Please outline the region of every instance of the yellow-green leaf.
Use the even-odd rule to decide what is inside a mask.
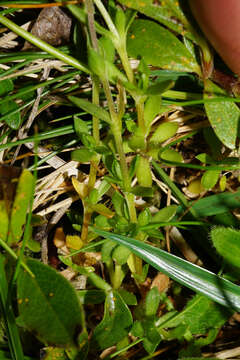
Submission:
[[[87,184],[82,183],[74,177],[72,179],[72,183],[76,192],[77,192],[80,198],[83,199],[88,195],[88,188]]]
[[[150,165],[148,159],[142,156],[141,156],[138,161],[136,167],[136,174],[139,185],[145,187],[151,187],[152,185],[152,177]]]
[[[112,218],[114,216],[114,212],[113,212],[109,209],[103,204],[97,204],[93,205],[89,205],[89,207],[91,210],[96,212],[108,218]]]
[[[34,179],[32,174],[27,170],[25,168],[19,178],[17,186],[16,193],[13,204],[10,216],[9,232],[8,239],[8,243],[11,245],[16,243],[21,240],[23,233],[24,227],[26,220],[27,213],[30,201],[32,196],[34,183]]]

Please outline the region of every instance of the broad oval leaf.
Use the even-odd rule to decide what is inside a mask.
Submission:
[[[179,127],[177,123],[173,122],[166,122],[161,124],[160,124],[153,133],[153,134],[150,139],[150,142],[154,144],[159,144],[174,136],[176,133]]]
[[[181,71],[199,72],[199,67],[192,55],[176,36],[166,29],[152,21],[148,20],[135,20],[129,30],[127,45],[129,55],[135,58],[142,57],[146,63],[163,68],[168,70]]]
[[[161,151],[159,152],[159,156],[160,160],[172,162],[176,162],[178,163],[183,162],[183,158],[181,154],[173,149],[169,148],[165,149],[167,150]]]
[[[172,220],[176,213],[178,206],[176,205],[171,205],[164,208],[163,208],[153,215],[151,222],[168,222]]]
[[[237,105],[235,103],[225,100],[227,101],[205,102],[205,108],[208,118],[215,133],[224,145],[231,149],[234,149],[236,145],[236,138],[237,138],[240,121],[240,111]],[[204,97],[207,99],[215,97],[216,98],[226,95],[224,91],[216,85],[209,80],[206,80],[204,89],[205,93]]]
[[[225,279],[209,271],[158,248],[149,245],[129,237],[108,232],[93,228],[94,231],[99,235],[109,239],[113,240],[130,248],[132,252],[144,260],[153,267],[167,275],[174,280],[191,289],[206,296],[216,302],[222,305],[233,309],[240,312],[240,287]]]
[[[91,161],[94,158],[92,157],[96,157],[96,152],[93,151],[86,148],[79,148],[81,149],[77,149],[71,152],[71,159],[78,162],[83,163]]]
[[[216,184],[219,178],[219,176],[221,172],[218,170],[207,170],[203,175],[201,179],[201,183],[203,187],[207,190],[209,190],[213,188]]]
[[[65,346],[70,346],[74,344],[75,337],[81,331],[82,315],[82,311],[79,300],[75,291],[68,281],[63,276],[59,274],[52,268],[34,259],[28,259],[27,264],[34,275],[34,278],[25,271],[21,269],[17,282],[17,293],[19,313],[20,315],[19,321],[30,331],[34,332],[39,339],[47,344]]]

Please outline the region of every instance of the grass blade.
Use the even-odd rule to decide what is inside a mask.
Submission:
[[[14,141],[16,142],[11,142],[3,144],[0,145],[0,151],[12,147],[30,142],[39,141],[53,138],[69,134],[73,134],[75,131],[73,126],[72,125],[68,125],[63,127],[37,134],[33,136],[28,137],[20,140]]]
[[[89,70],[82,64],[76,59],[69,55],[67,55],[45,42],[39,38],[36,37],[13,22],[9,19],[5,17],[0,14],[0,22],[18,35],[22,37],[26,40],[28,41],[42,50],[52,55],[58,59],[84,72],[89,73]]]
[[[174,255],[168,253],[162,250],[139,241],[125,236],[112,233],[93,228],[94,232],[101,236],[115,241],[131,249],[132,252],[144,260],[153,267],[162,272],[181,284],[193,290],[206,296],[216,302],[224,306],[232,308],[237,311],[240,311],[240,287],[225,279],[207,270],[193,264]]]
[[[6,324],[7,329],[9,346],[12,357],[12,359],[17,360],[23,360],[24,358],[22,348],[18,331],[15,320],[14,314],[10,302],[8,298],[8,285],[5,272],[4,264],[5,260],[2,254],[0,257],[0,296],[3,314]]]
[[[179,201],[183,208],[188,209],[189,207],[189,211],[194,218],[198,218],[198,217],[194,209],[189,206],[189,204],[184,195],[174,183],[167,174],[159,165],[160,164],[156,163],[153,159],[152,164],[154,168],[158,174],[162,179],[168,186]]]

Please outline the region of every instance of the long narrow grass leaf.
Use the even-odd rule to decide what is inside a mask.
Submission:
[[[136,255],[158,270],[164,273],[181,284],[193,290],[206,296],[216,302],[222,305],[233,309],[240,312],[240,287],[225,279],[211,272],[167,252],[129,237],[108,232],[93,228],[96,233],[101,236],[117,242],[129,248]]]
[[[191,213],[194,218],[197,218],[197,214],[196,214],[195,210],[190,207],[189,204],[184,195],[174,183],[163,169],[153,160],[152,162],[153,166],[159,175],[162,179],[168,186],[171,190],[175,196],[176,196],[180,203],[185,209],[189,208],[189,212]]]
[[[68,72],[68,73],[52,79],[51,80],[47,80],[34,85],[26,86],[24,87],[16,93],[7,96],[1,100],[1,105],[4,103],[11,101],[9,100],[14,100],[20,98],[24,95],[28,93],[30,93],[37,89],[45,87],[50,85],[59,81],[61,81],[61,82],[66,79],[72,78],[76,75],[79,74],[79,71],[76,71],[72,72]]]
[[[75,131],[73,126],[71,125],[67,126],[65,126],[54,130],[48,131],[32,136],[13,142],[10,142],[5,144],[1,144],[0,146],[0,150],[2,150],[16,146],[21,144],[25,144],[25,143],[37,141],[49,139],[64,135],[71,134],[73,134]]]
[[[2,307],[3,315],[4,316],[7,328],[9,346],[11,351],[12,359],[17,360],[23,360],[24,358],[22,348],[18,331],[16,324],[14,315],[8,294],[8,286],[5,272],[4,263],[4,258],[2,254],[0,257],[0,295]]]

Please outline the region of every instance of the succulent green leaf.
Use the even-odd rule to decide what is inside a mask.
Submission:
[[[179,163],[183,161],[182,155],[178,152],[173,149],[169,148],[167,148],[167,149],[161,152],[160,152],[159,156],[161,160],[166,161],[173,162],[177,162]]]
[[[219,187],[221,191],[224,191],[226,188],[227,181],[227,177],[224,175],[222,176],[221,177],[219,181]]]
[[[128,142],[129,147],[134,150],[141,149],[141,150],[145,149],[146,145],[145,136],[146,135],[144,131],[141,128],[137,127],[134,132],[132,136],[130,138]]]
[[[144,108],[144,119],[145,125],[147,128],[147,130],[150,126],[155,117],[158,115],[161,109],[161,105],[162,101],[161,100],[161,96],[157,95],[150,95],[146,101]]]
[[[139,185],[143,187],[151,187],[152,185],[152,177],[151,170],[150,166],[149,159],[146,158],[142,156],[140,156],[136,166],[136,174]]]
[[[110,264],[112,260],[112,255],[113,249],[118,245],[113,241],[108,241],[104,243],[101,250],[101,257],[103,262],[107,264]]]
[[[124,301],[127,305],[137,305],[138,303],[137,299],[134,293],[128,291],[123,288],[119,288],[121,289],[118,289],[118,292],[121,296]]]
[[[175,216],[178,206],[176,205],[170,205],[160,210],[155,214],[153,216],[151,222],[166,222],[171,221],[174,216]]]
[[[79,161],[77,162],[83,163],[88,162],[93,159],[97,155],[96,152],[85,148],[80,148],[82,149],[77,149],[73,151],[72,150],[71,156],[72,160]]]
[[[104,302],[105,298],[106,295],[104,291],[102,290],[88,289],[90,290],[80,290],[77,292],[81,303],[84,304],[99,304]]]
[[[143,226],[147,225],[150,221],[151,217],[151,213],[149,209],[150,208],[147,208],[143,210],[138,216],[138,224],[139,226]]]
[[[198,154],[196,157],[196,159],[197,159],[203,163],[208,164],[214,164],[214,161],[208,154],[204,153],[200,153],[202,154]]]
[[[112,258],[120,265],[125,265],[123,264],[127,263],[128,257],[130,256],[131,252],[132,251],[128,248],[122,245],[118,245],[113,251]]]
[[[147,294],[145,302],[145,315],[148,316],[154,316],[156,313],[158,309],[158,307],[160,303],[160,298],[161,300],[160,294],[157,287],[153,287]]]
[[[199,68],[195,60],[192,55],[176,36],[166,29],[152,21],[148,20],[135,20],[129,30],[127,45],[129,55],[135,58],[142,57],[147,64],[160,67],[168,70],[181,71],[198,72]]]
[[[161,124],[157,127],[157,128],[153,133],[150,139],[150,142],[154,144],[159,144],[174,136],[176,133],[178,129],[178,124],[174,122],[166,122]]]
[[[201,183],[203,187],[207,190],[209,190],[213,188],[216,184],[219,178],[219,176],[221,172],[218,170],[207,170],[203,175],[201,179]]]
[[[71,285],[65,278],[52,268],[43,264],[36,260],[28,259],[27,264],[34,275],[34,278],[25,271],[21,269],[17,282],[17,295],[20,320],[28,330],[34,332],[39,339],[45,343],[53,345],[69,346],[74,345],[75,336],[80,332],[82,324],[82,310],[77,295]]]

